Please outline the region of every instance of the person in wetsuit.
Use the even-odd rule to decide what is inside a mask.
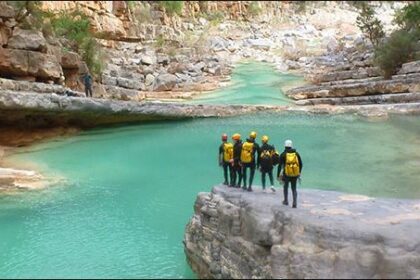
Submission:
[[[219,152],[218,156],[219,166],[223,167],[224,180],[223,184],[232,187],[233,181],[232,179],[233,175],[233,167],[232,163],[233,157],[233,144],[228,142],[227,141],[228,137],[225,133],[222,136],[222,143],[219,148]]]
[[[241,157],[242,172],[243,182],[243,189],[248,191],[252,191],[252,183],[254,178],[256,165],[256,159],[259,155],[259,145],[255,141],[257,136],[256,132],[251,132],[249,138],[242,144]],[[250,175],[249,179],[248,188],[246,187],[247,183],[247,169],[250,169]]]
[[[284,197],[283,204],[288,206],[288,189],[289,183],[291,184],[293,199],[293,208],[297,208],[297,192],[296,187],[298,178],[300,178],[301,173],[303,166],[301,158],[298,152],[293,148],[293,144],[291,140],[285,140],[285,148],[284,152],[280,156],[280,160],[278,168],[277,177],[285,183],[283,188],[284,192]]]
[[[242,172],[240,158],[241,154],[242,144],[241,135],[237,133],[232,136],[233,142],[234,140],[233,155],[232,166],[233,170],[232,174],[233,174],[232,178],[231,185],[236,188],[240,188],[240,187],[242,180]]]
[[[275,152],[275,150],[274,146],[268,144],[269,138],[265,134],[262,138],[262,144],[260,148],[260,151],[258,159],[257,164],[259,167],[261,173],[261,177],[263,190],[265,193],[266,189],[265,190],[266,182],[266,175],[268,174],[271,186],[270,188],[274,193],[275,191],[274,187],[273,172],[273,156]]]

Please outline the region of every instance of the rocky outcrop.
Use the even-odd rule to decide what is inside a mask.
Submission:
[[[383,199],[325,191],[311,190],[299,190],[299,202],[297,210],[281,205],[282,196],[280,192],[267,194],[257,190],[252,193],[217,185],[210,193],[199,193],[194,206],[194,215],[186,227],[184,239],[185,251],[189,263],[199,278],[229,279],[292,278],[303,279],[312,278],[407,278],[411,279],[420,277],[420,238],[416,231],[420,225],[420,202],[416,200]]]

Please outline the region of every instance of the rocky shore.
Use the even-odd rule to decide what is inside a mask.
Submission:
[[[406,278],[411,279],[420,277],[420,240],[417,230],[420,225],[420,200],[383,199],[328,191],[312,190],[300,190],[298,208],[294,209],[281,205],[282,196],[281,192],[266,194],[257,189],[253,194],[216,185],[210,193],[199,193],[194,206],[194,215],[186,227],[184,239],[185,251],[189,263],[199,278],[235,279],[290,278],[294,279],[313,278]]]

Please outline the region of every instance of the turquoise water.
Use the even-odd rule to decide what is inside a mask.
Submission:
[[[283,90],[293,86],[303,84],[303,78],[292,74],[281,74],[277,72],[274,67],[266,63],[249,62],[239,64],[234,70],[232,74],[232,79],[229,86],[201,96],[187,102],[197,104],[240,104],[263,105],[287,105],[292,102],[284,95]]]
[[[212,186],[222,181],[222,174],[216,163],[219,134],[239,132],[245,135],[251,130],[270,135],[273,144],[280,149],[285,138],[291,138],[302,156],[304,163],[302,187],[327,189],[368,195],[390,197],[420,198],[420,154],[419,150],[420,136],[419,117],[396,117],[384,122],[368,122],[352,116],[318,116],[262,114],[226,119],[208,119],[150,124],[94,130],[76,136],[37,145],[11,158],[20,162],[35,162],[44,173],[67,177],[69,182],[41,190],[0,197],[0,277],[160,277],[187,278],[193,276],[185,261],[182,243],[184,228],[191,215],[196,194],[201,191],[209,191]],[[261,177],[257,175],[255,181],[258,185]]]
[[[258,139],[264,134],[269,135],[272,143],[280,150],[286,137],[293,140],[304,161],[301,188],[316,188],[387,197],[420,198],[420,149],[420,117],[393,117],[388,121],[371,122],[352,116],[317,116],[293,114],[259,114],[225,119],[203,119],[186,121],[160,122],[140,125],[91,130],[76,136],[58,139],[39,144],[12,156],[11,160],[36,168],[49,176],[65,178],[64,182],[40,191],[32,191],[0,196],[0,278],[135,278],[190,278],[194,276],[186,263],[182,243],[185,226],[192,214],[194,202],[198,192],[210,190],[212,186],[222,181],[222,173],[217,164],[217,153],[221,134],[238,132],[245,136],[252,130],[258,131]],[[251,68],[239,66],[233,80],[233,86],[216,94],[214,98],[202,102],[250,103],[286,102],[274,85],[284,84],[287,76],[280,76],[261,64],[251,64]],[[257,173],[255,183],[260,184],[260,177]],[[290,76],[290,83],[299,78]]]

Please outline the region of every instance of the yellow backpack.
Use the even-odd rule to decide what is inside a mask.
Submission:
[[[254,144],[254,143],[249,142],[245,142],[244,144],[243,142],[241,153],[241,162],[246,163],[251,163],[252,161],[252,155]]]
[[[260,155],[260,159],[265,161],[270,160],[271,160],[272,156],[272,151],[270,150],[263,150]]]
[[[296,177],[300,175],[300,168],[298,159],[297,154],[293,152],[294,153],[286,153],[286,154],[285,175],[291,177]]]
[[[232,158],[233,160],[233,144],[231,143],[224,143],[223,150],[223,158],[225,162],[229,162]]]

